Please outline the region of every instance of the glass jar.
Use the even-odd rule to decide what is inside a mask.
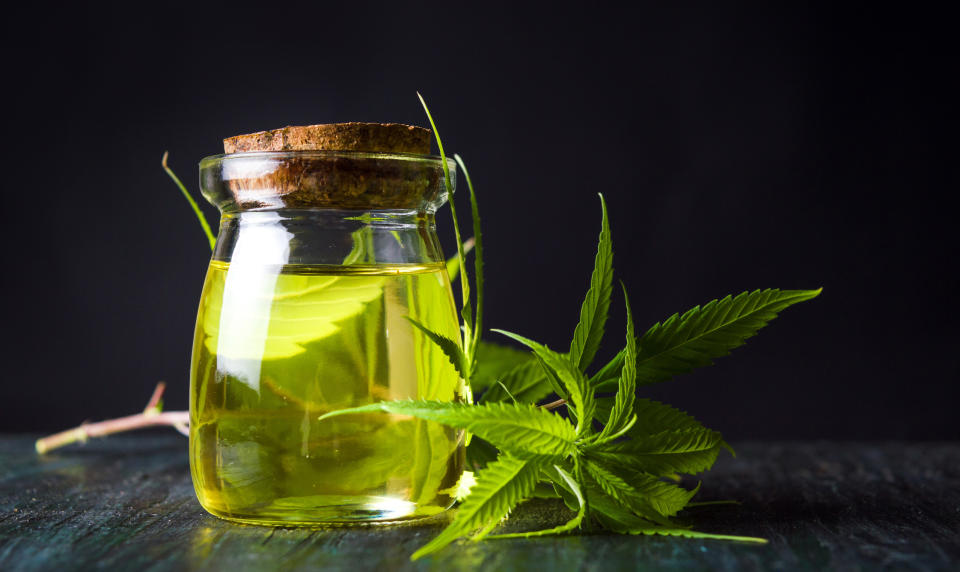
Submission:
[[[383,400],[410,399],[462,400],[465,384],[441,350],[407,320],[411,318],[454,340],[459,340],[459,325],[447,271],[436,234],[434,213],[446,200],[441,160],[433,156],[333,151],[242,152],[205,158],[200,164],[201,192],[222,212],[219,233],[202,293],[193,348],[190,403],[190,462],[195,489],[202,507],[216,516],[244,522],[277,525],[386,521],[425,517],[450,508],[463,465],[463,432],[409,417],[377,413],[342,416],[318,421],[327,412]]]

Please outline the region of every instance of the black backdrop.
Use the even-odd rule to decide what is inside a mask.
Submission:
[[[797,306],[719,364],[647,392],[686,409],[733,438],[959,438],[952,416],[958,400],[956,233],[948,198],[957,191],[954,157],[946,151],[957,99],[946,90],[957,70],[944,14],[793,6],[666,3],[619,12],[599,8],[437,3],[422,5],[282,2],[178,7],[171,3],[91,9],[39,8],[5,23],[6,113],[3,232],[5,325],[0,431],[45,430],[137,411],[160,378],[169,382],[168,407],[185,408],[190,345],[197,301],[209,252],[189,209],[160,169],[161,153],[170,150],[172,167],[195,189],[198,159],[218,152],[224,136],[293,124],[350,121],[425,123],[414,92],[427,96],[449,148],[465,156],[478,186],[488,242],[488,325],[528,334],[560,349],[569,340],[588,281],[599,223],[598,191],[610,202],[618,274],[629,286],[639,327],[718,296],[759,287],[826,288],[820,299]],[[622,340],[623,314],[619,297],[610,326],[614,340]],[[439,217],[449,253],[452,242],[447,209]]]

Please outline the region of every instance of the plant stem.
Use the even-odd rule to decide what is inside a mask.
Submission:
[[[558,400],[545,404],[539,406],[547,410],[552,410],[564,405],[567,403],[565,399],[558,399]]]
[[[37,440],[35,446],[37,453],[42,454],[54,449],[78,442],[84,442],[93,437],[100,437],[116,433],[154,426],[171,426],[184,435],[189,435],[189,411],[177,411],[161,412],[159,406],[165,387],[164,382],[159,382],[156,387],[144,411],[140,413],[124,417],[93,423],[84,423],[77,427]]]
[[[167,163],[169,153],[165,151],[161,160],[162,167],[167,174],[174,182],[190,205],[202,228],[209,242],[211,250],[215,249],[216,239],[206,219],[198,205],[181,181],[169,167]]]

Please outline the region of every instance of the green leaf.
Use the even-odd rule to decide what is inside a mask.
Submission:
[[[591,276],[590,287],[581,306],[579,322],[576,327],[570,349],[571,360],[581,371],[585,371],[592,361],[600,345],[603,336],[605,323],[608,317],[612,287],[613,270],[612,265],[612,240],[605,201],[602,194],[600,194],[602,209],[602,227],[594,267]]]
[[[658,526],[639,519],[629,519],[625,522],[604,519],[605,527],[612,531],[620,534],[641,535],[657,535],[690,538],[735,541],[763,544],[769,543],[765,538],[706,533],[678,527]]]
[[[471,377],[471,386],[476,394],[496,384],[496,380],[501,378],[516,367],[536,360],[529,351],[491,342],[483,341],[479,344],[476,359],[476,368]]]
[[[625,286],[621,283],[624,291],[627,320],[626,345],[625,352],[625,364],[621,372],[618,387],[613,406],[606,424],[598,437],[602,440],[619,432],[632,417],[635,398],[636,382],[636,369],[635,365],[637,352],[635,328],[628,295]]]
[[[612,466],[618,466],[659,476],[666,476],[678,473],[689,474],[696,474],[712,468],[723,442],[722,437],[718,432],[703,428],[690,428],[676,431],[665,431],[652,435],[647,435],[607,444],[589,454]]]
[[[451,456],[456,455],[456,449],[459,445],[459,441],[451,441],[446,429],[440,425],[423,420],[417,420],[415,426],[413,439],[414,451],[410,476],[411,492],[409,497],[413,502],[422,503],[427,503],[435,497],[442,481],[449,469]]]
[[[450,278],[451,283],[455,282],[460,273],[460,262],[458,256],[456,255],[447,259],[446,264],[449,280]],[[466,240],[463,246],[464,255],[468,254],[473,249],[475,242],[473,238]]]
[[[630,436],[641,438],[645,436],[657,434],[666,431],[678,431],[690,429],[696,429],[705,430],[702,424],[687,413],[668,405],[649,399],[641,398],[636,400],[634,411],[638,417],[638,421],[630,431]]]
[[[626,477],[622,474],[613,471],[595,460],[588,458],[584,463],[587,472],[606,494],[647,519],[666,524],[665,518],[673,515],[683,508],[696,493],[699,488],[690,491],[669,483],[664,482],[653,476],[642,473],[634,473]]]
[[[458,538],[478,528],[494,525],[522,501],[531,495],[535,487],[540,470],[539,465],[535,462],[504,455],[476,475],[477,481],[470,493],[458,510],[454,521],[436,537],[413,554],[411,560],[417,559],[440,550]]]
[[[596,391],[601,392],[613,391],[617,387],[623,366],[625,357],[625,349],[622,350],[589,379],[589,383]]]
[[[605,495],[597,495],[597,499],[593,506],[592,515],[609,531],[621,534],[644,535],[661,535],[694,538],[741,541],[761,543],[768,542],[761,538],[713,534],[694,531],[687,528],[670,524],[666,525],[660,525],[654,524],[632,513],[621,504],[613,501]]]
[[[560,416],[530,404],[495,403],[482,405],[472,405],[453,402],[413,400],[400,401],[386,401],[332,412],[320,417],[321,420],[336,416],[363,412],[382,411],[395,414],[408,415],[458,428],[465,429],[496,446],[503,451],[525,458],[536,457],[566,457],[574,452],[576,435],[573,426]]]
[[[541,360],[543,365],[554,373],[562,384],[567,394],[572,405],[571,411],[578,418],[577,432],[578,436],[589,429],[595,407],[594,396],[586,378],[567,356],[554,352],[547,347],[534,341],[510,332],[494,329],[493,331],[507,336],[529,347]]]
[[[819,295],[822,289],[810,290],[786,290],[768,289],[742,293],[734,297],[728,296],[691,309],[682,315],[675,314],[663,322],[655,324],[644,334],[639,343],[640,348],[637,362],[639,386],[668,380],[675,375],[686,373],[703,366],[711,365],[715,359],[729,354],[731,350],[742,345],[760,329],[776,318],[779,312],[794,304],[814,298]],[[608,391],[611,382],[607,381],[596,387],[597,391]]]
[[[476,251],[474,259],[475,264],[474,285],[476,304],[476,309],[473,327],[475,334],[468,352],[471,358],[476,355],[478,345],[483,332],[482,319],[484,304],[484,296],[483,245],[479,212],[474,186],[464,161],[458,154],[454,154],[454,158],[464,174],[468,187],[470,197],[472,220]]]
[[[161,163],[164,170],[173,181],[190,205],[200,225],[208,240],[211,250],[215,248],[216,239],[207,220],[200,209],[198,205],[181,181],[167,165],[168,153],[164,152]]]
[[[479,470],[497,459],[499,452],[494,446],[480,438],[473,436],[466,449],[466,460],[468,468],[473,471]]]
[[[481,403],[511,400],[515,399],[519,402],[534,403],[542,399],[551,393],[552,388],[542,367],[539,360],[528,356],[527,361],[519,365],[497,378],[497,383],[493,384],[480,398]]]
[[[441,137],[427,105],[419,91],[417,94],[433,131],[441,158],[442,169],[444,174],[444,182],[449,198],[449,202],[457,247],[457,256],[461,270],[466,274],[465,269],[466,268],[465,253],[461,236],[454,197],[455,189],[442,143]],[[471,323],[473,319],[467,319],[463,325],[463,348],[470,348],[474,346],[473,338],[474,334]],[[465,275],[460,281],[461,287],[462,307],[466,308],[470,302],[470,288],[469,281]],[[463,378],[469,381],[469,377]],[[473,357],[472,352],[469,357]]]
[[[460,346],[457,342],[449,338],[431,330],[419,322],[409,317],[405,317],[409,322],[420,330],[443,351],[460,375],[465,380],[469,380],[468,367],[467,359]]]
[[[559,466],[553,465],[549,470],[555,474],[555,478],[564,483],[564,488],[573,494],[577,500],[578,506],[576,515],[569,521],[562,525],[549,529],[527,532],[494,535],[487,537],[491,539],[526,538],[562,534],[575,529],[579,527],[585,515],[587,506],[585,498],[577,481]],[[545,467],[544,471],[548,471]]]

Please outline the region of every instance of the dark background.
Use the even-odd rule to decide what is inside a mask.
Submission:
[[[958,439],[957,239],[950,199],[958,190],[953,149],[956,59],[945,13],[850,8],[720,3],[634,7],[629,12],[542,5],[434,3],[423,5],[276,2],[179,7],[170,3],[93,9],[42,7],[5,23],[6,119],[3,222],[5,331],[0,431],[61,429],[83,421],[137,412],[159,379],[169,382],[168,407],[185,408],[193,321],[209,251],[192,213],[160,168],[161,153],[170,150],[172,167],[196,190],[197,161],[220,151],[225,136],[294,124],[351,121],[426,123],[414,92],[421,91],[430,103],[448,149],[465,157],[478,187],[487,238],[488,325],[520,332],[561,349],[568,343],[588,281],[599,223],[598,191],[609,200],[618,275],[628,284],[639,328],[717,296],[763,287],[826,289],[819,299],[795,307],[719,364],[647,392],[691,412],[732,439]],[[622,301],[618,295],[609,328],[614,344],[623,339]],[[447,209],[438,216],[448,253],[453,250]]]

